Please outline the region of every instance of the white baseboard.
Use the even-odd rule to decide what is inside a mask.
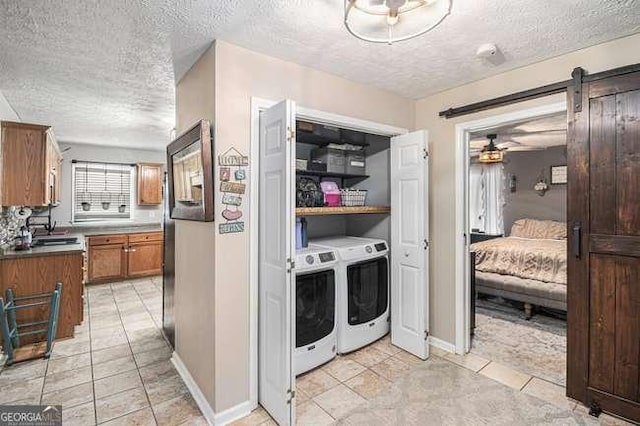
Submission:
[[[429,340],[430,345],[451,353],[455,353],[456,351],[456,346],[453,344],[437,338],[430,335]]]
[[[221,412],[215,415],[215,420],[214,425],[219,426],[226,425],[234,421],[242,418],[250,414],[252,410],[252,406],[251,401],[246,401],[242,403]]]
[[[220,426],[225,425],[246,416],[250,414],[252,410],[252,406],[251,401],[246,401],[219,413],[215,413],[213,409],[184,364],[177,353],[174,351],[171,358],[172,363],[183,380],[195,401],[209,424],[213,426]]]
[[[171,358],[172,363],[183,380],[199,408],[210,425],[215,425],[215,413],[202,392],[175,350]]]

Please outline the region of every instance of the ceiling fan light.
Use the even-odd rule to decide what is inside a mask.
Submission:
[[[503,162],[504,158],[504,151],[495,146],[495,142],[494,142],[497,137],[496,133],[487,135],[487,139],[489,139],[489,143],[483,148],[479,155],[478,161],[482,163],[496,163]]]
[[[439,24],[450,14],[451,0],[345,0],[345,11],[344,22],[347,29],[352,35],[363,40],[376,43],[386,43],[390,44],[420,36],[434,28]]]
[[[484,151],[479,154],[479,156],[478,161],[482,163],[496,163],[503,162],[504,158],[504,154],[503,151]]]

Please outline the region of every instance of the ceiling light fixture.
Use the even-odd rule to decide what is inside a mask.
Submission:
[[[484,163],[496,163],[503,162],[504,158],[504,152],[495,145],[494,141],[498,136],[495,134],[490,134],[486,136],[490,140],[489,144],[484,147],[479,155],[479,162]]]
[[[349,32],[356,37],[369,42],[390,44],[411,39],[426,33],[437,26],[451,13],[451,0],[345,0],[345,12],[344,23]]]

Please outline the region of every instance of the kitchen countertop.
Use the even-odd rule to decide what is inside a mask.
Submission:
[[[26,250],[17,251],[13,248],[4,248],[0,249],[0,260],[27,257],[48,256],[53,255],[68,254],[76,252],[83,252],[85,249],[85,244],[83,235],[78,233],[70,233],[63,236],[52,236],[52,238],[61,237],[77,237],[79,242],[72,244],[46,246],[39,246]],[[35,240],[41,238],[45,239],[48,237],[36,237]]]
[[[116,228],[106,227],[101,227],[82,229],[74,228],[74,231],[82,232],[85,237],[92,236],[106,235],[129,234],[141,233],[150,232],[162,232],[162,227],[159,225],[152,225],[150,226],[142,226],[120,227]]]

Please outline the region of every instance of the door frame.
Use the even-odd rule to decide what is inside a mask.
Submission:
[[[469,192],[468,188],[469,170],[469,148],[468,144],[470,133],[490,129],[497,126],[566,111],[568,106],[565,100],[544,105],[496,115],[457,124],[455,128],[456,143],[455,148],[455,189],[456,193],[455,202],[455,233],[456,237],[455,248],[455,353],[460,354],[466,354],[470,349],[470,317],[469,312],[471,307],[469,254],[468,247],[470,243],[468,234],[469,220]]]
[[[249,217],[249,260],[250,264],[249,277],[249,294],[250,298],[249,313],[249,335],[250,341],[249,370],[250,394],[249,401],[252,410],[258,407],[258,351],[259,347],[258,336],[259,325],[258,323],[259,289],[258,285],[259,269],[258,249],[259,245],[259,218],[253,209],[259,205],[259,181],[255,177],[259,176],[260,165],[259,160],[260,144],[259,135],[260,113],[265,110],[277,104],[279,102],[257,97],[251,97],[251,121],[250,128],[251,148],[250,152],[251,164],[250,194]],[[409,129],[382,124],[375,122],[303,107],[296,105],[296,119],[301,119],[320,124],[328,125],[390,137],[408,133]]]

